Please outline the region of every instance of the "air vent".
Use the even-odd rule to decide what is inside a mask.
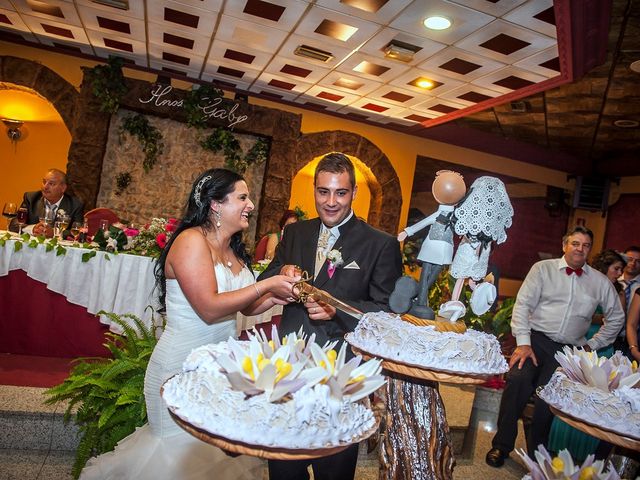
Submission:
[[[320,61],[325,63],[331,61],[334,57],[331,53],[312,47],[305,45],[300,45],[294,50],[294,54],[304,57]]]
[[[404,62],[407,63],[412,61],[416,52],[418,52],[422,48],[417,46],[396,40],[393,40],[385,47],[382,50],[386,58]]]
[[[129,10],[129,1],[127,0],[90,0],[94,3],[103,5],[120,9],[125,10]]]
[[[605,212],[608,206],[608,202],[610,187],[610,179],[603,177],[585,177],[579,176],[576,180],[576,187],[573,200],[573,207],[594,211],[600,210]]]

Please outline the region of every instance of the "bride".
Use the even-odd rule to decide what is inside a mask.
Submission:
[[[179,480],[213,478],[225,480],[262,478],[263,462],[255,458],[243,456],[234,458],[213,446],[199,440],[182,430],[172,419],[160,395],[160,389],[164,381],[181,370],[182,364],[192,349],[205,344],[223,341],[236,336],[236,312],[248,315],[258,314],[277,304],[286,304],[296,278],[280,275],[256,283],[250,268],[250,259],[241,240],[242,231],[248,228],[250,212],[254,209],[246,184],[240,175],[226,169],[212,169],[201,174],[193,185],[184,217],[159,259],[156,268],[156,277],[167,316],[166,328],[151,356],[146,373],[144,390],[148,417],[148,423],[120,442],[114,451],[89,460],[81,475],[81,480],[102,479],[164,479]]]

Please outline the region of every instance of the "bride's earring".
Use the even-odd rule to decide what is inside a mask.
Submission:
[[[216,221],[216,227],[219,228],[221,227],[221,213],[218,209],[218,211],[215,211]]]

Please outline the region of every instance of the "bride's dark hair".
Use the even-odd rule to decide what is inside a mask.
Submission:
[[[155,268],[156,286],[160,292],[160,300],[163,310],[165,304],[166,288],[165,283],[166,279],[165,272],[166,257],[174,241],[181,232],[189,228],[199,226],[206,230],[213,228],[211,201],[222,203],[226,200],[228,195],[234,191],[236,183],[245,180],[242,176],[230,170],[218,168],[205,171],[194,181],[187,203],[186,210],[177,228],[166,245],[157,261]],[[238,231],[231,238],[230,245],[235,256],[248,267],[251,263],[251,259],[245,248],[245,244],[242,241],[242,231]]]

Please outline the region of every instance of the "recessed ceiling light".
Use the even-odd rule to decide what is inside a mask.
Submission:
[[[424,78],[421,78],[416,81],[416,86],[417,86],[424,89],[428,89],[433,87],[434,86],[433,82],[429,80]]]
[[[441,16],[432,16],[427,18],[423,22],[424,26],[429,29],[434,30],[442,30],[446,29],[450,27],[452,23],[448,18]]]
[[[622,128],[634,128],[639,126],[640,124],[638,121],[625,119],[620,119],[622,120],[617,120],[612,123],[617,127]]]

